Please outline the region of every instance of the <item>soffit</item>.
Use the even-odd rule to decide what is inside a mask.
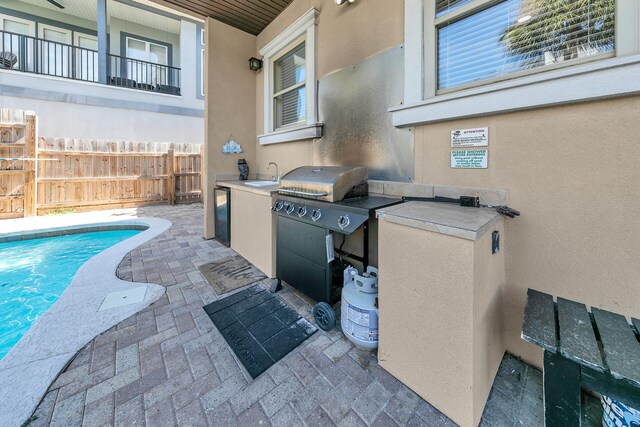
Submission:
[[[255,35],[259,34],[282,10],[284,10],[292,0],[160,0],[158,3],[175,6],[181,9],[190,11],[199,15],[210,17],[246,32]]]
[[[180,22],[181,21],[115,1],[108,1],[107,7],[109,17],[119,19],[162,31],[174,34],[180,34]],[[64,6],[63,10],[49,3],[45,0],[19,0],[22,2],[60,13],[95,22],[97,21],[97,7],[95,1],[79,0],[55,0]]]

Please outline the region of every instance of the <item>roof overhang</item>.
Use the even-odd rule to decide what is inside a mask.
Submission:
[[[292,2],[292,0],[152,0],[153,2],[202,17],[210,17],[246,32],[255,35],[259,34],[268,24]]]

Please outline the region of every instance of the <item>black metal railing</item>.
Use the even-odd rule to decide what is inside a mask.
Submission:
[[[0,30],[0,69],[7,69],[92,82],[98,82],[99,71],[98,64],[98,51]],[[107,54],[107,84],[176,95],[180,95],[180,72],[179,68]]]
[[[108,62],[107,68],[108,70],[108,84],[134,88],[171,94],[180,95],[180,69],[175,67],[114,55],[107,54]]]

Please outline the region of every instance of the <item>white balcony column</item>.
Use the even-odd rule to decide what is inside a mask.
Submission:
[[[177,66],[181,69],[180,74],[180,80],[181,94],[185,100],[196,99],[197,85],[197,72],[198,66],[197,57],[199,54],[197,47],[197,27],[195,23],[181,19],[180,36],[180,62]]]
[[[102,84],[107,84],[107,70],[108,66],[107,49],[108,43],[107,36],[107,0],[97,0],[97,25],[98,47],[98,81]]]

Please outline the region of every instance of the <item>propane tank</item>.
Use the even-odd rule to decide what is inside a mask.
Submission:
[[[342,291],[341,308],[341,325],[344,334],[353,344],[362,349],[372,350],[378,347],[378,310],[377,306],[378,286],[378,269],[368,266],[363,275],[359,275],[357,269],[349,266],[345,271],[345,283]]]

